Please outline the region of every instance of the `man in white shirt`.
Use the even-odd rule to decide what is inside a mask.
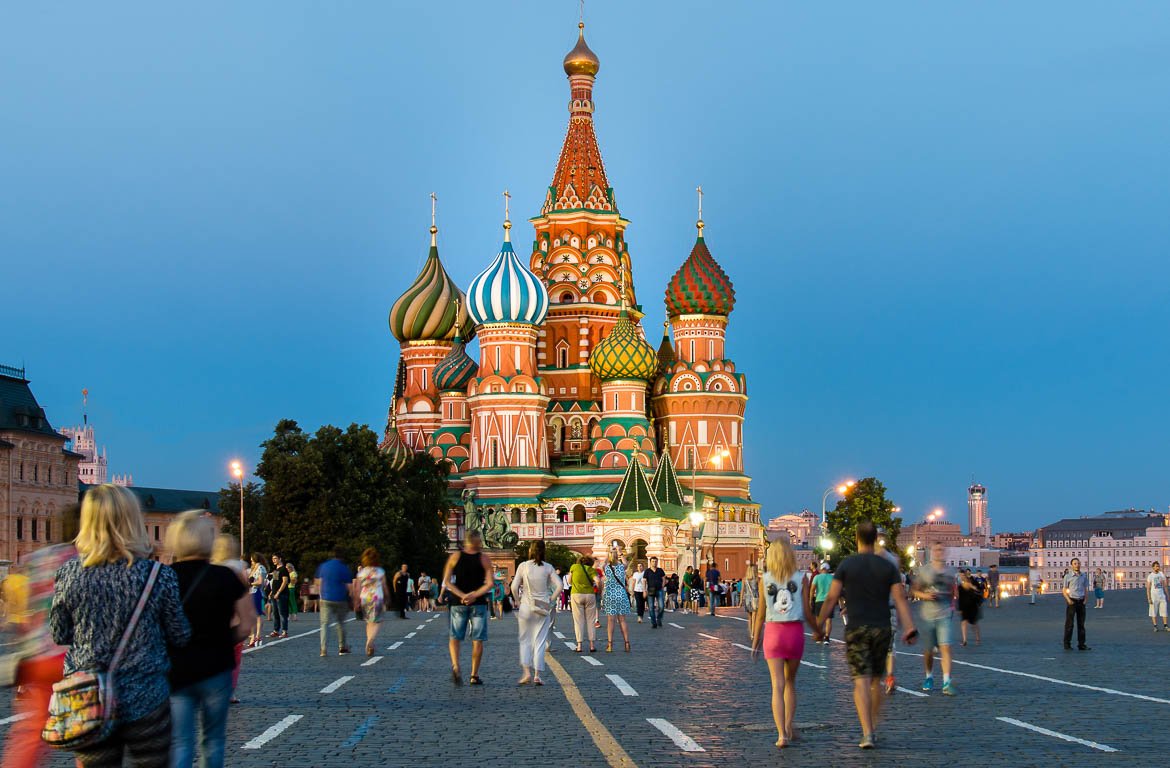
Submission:
[[[1166,586],[1167,582],[1166,575],[1162,572],[1160,563],[1153,562],[1151,571],[1148,575],[1146,581],[1147,598],[1149,606],[1149,614],[1155,632],[1159,631],[1157,622],[1159,614],[1162,619],[1162,629],[1170,632],[1170,627],[1167,623],[1167,599]]]
[[[637,568],[630,577],[631,590],[634,596],[636,605],[637,619],[638,623],[642,623],[646,605],[645,596],[644,569],[645,567],[643,563],[639,562]]]
[[[561,595],[561,609],[566,611],[569,610],[569,598],[571,590],[571,578],[567,570],[562,571],[558,570],[561,576],[563,589]]]

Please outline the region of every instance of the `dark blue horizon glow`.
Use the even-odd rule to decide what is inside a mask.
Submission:
[[[664,286],[694,244],[695,185],[703,184],[707,244],[737,286],[727,352],[748,376],[747,469],[766,516],[818,506],[824,488],[846,477],[877,475],[910,520],[939,505],[966,527],[965,491],[973,477],[986,485],[995,530],[1029,529],[1056,519],[1130,507],[1166,509],[1167,332],[1170,322],[1169,4],[1156,2],[904,3],[623,3],[589,0],[586,37],[602,61],[595,93],[601,150],[628,232],[647,337],[659,341]],[[209,2],[183,8],[142,2],[15,4],[0,30],[0,273],[2,280],[0,363],[27,366],[34,390],[56,428],[81,422],[81,388],[90,389],[90,415],[117,471],[145,486],[215,488],[227,482],[230,459],[254,461],[277,419],[295,418],[307,429],[355,421],[382,430],[398,354],[385,317],[426,258],[431,191],[438,193],[439,248],[447,270],[464,289],[500,250],[503,188],[512,190],[513,237],[523,258],[564,136],[568,91],[560,59],[576,40],[576,2],[315,4]]]

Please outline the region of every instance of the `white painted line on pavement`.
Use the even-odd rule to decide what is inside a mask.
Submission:
[[[722,618],[740,621],[745,623],[749,621],[747,618],[735,616],[725,616],[721,615],[720,618]]]
[[[917,697],[928,698],[929,696],[927,693],[906,688],[899,686],[895,690]]]
[[[803,660],[801,660],[801,664],[815,668],[822,669],[826,669],[826,666]]]
[[[412,632],[405,635],[405,639],[410,639],[416,636],[417,632]]]
[[[416,627],[416,631],[425,629],[425,623],[423,624],[421,624]]]
[[[700,632],[699,631],[698,635],[705,638],[719,641],[723,639],[721,638]]]
[[[322,694],[329,694],[334,692],[342,686],[354,678],[354,676],[342,676],[319,691]]]
[[[1117,752],[1117,749],[1106,745],[1091,741],[1078,738],[1037,726],[1016,719],[1001,716],[996,718],[997,720],[1036,732],[1041,734],[1050,736],[1070,742],[1077,743],[1104,752]]]
[[[362,663],[361,666],[365,667],[372,666],[380,661],[385,657],[381,656],[373,656],[367,661]]]
[[[584,661],[594,666],[603,666],[603,663],[599,661],[595,658],[591,656],[585,656],[581,657]]]
[[[733,647],[737,647],[750,652],[752,650],[751,647],[738,643],[732,643]]]
[[[399,647],[403,645],[403,641],[397,641],[390,646],[389,645],[388,650],[395,650]]]
[[[568,641],[564,641],[564,645],[568,648],[575,651],[576,647],[575,643]]]
[[[265,641],[260,645],[250,648],[246,648],[241,652],[245,654],[260,650],[293,640],[311,635],[319,634],[320,628],[315,629],[285,638],[280,638],[269,641]],[[336,622],[328,625],[329,628],[336,627]],[[345,620],[346,623],[353,621],[353,617]]]
[[[31,715],[28,711],[24,713],[16,714],[0,720],[0,725],[5,725],[20,721]]]
[[[683,626],[676,623],[670,622],[670,626],[680,629],[684,629],[684,627]]]
[[[303,718],[303,715],[289,715],[274,725],[270,727],[258,736],[242,745],[242,749],[254,750],[259,749],[267,743],[278,736],[294,724]]]
[[[553,633],[556,638],[563,640],[565,639],[565,635],[562,633],[558,631],[554,631]]]
[[[1162,698],[1080,683],[1029,673],[952,659],[954,664],[1021,677],[1028,678],[1065,686],[1136,699],[1155,703],[1170,704],[1170,699]],[[921,657],[923,654],[901,651],[895,652],[900,655]]]
[[[684,752],[703,752],[706,750],[698,745],[694,740],[668,721],[664,719],[656,718],[648,718],[646,721],[656,728],[669,738]]]
[[[638,693],[621,677],[615,674],[607,674],[606,676],[619,690],[624,696],[638,696]]]

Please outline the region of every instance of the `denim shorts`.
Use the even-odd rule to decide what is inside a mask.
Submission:
[[[488,606],[483,604],[475,605],[454,605],[449,607],[449,629],[451,638],[460,641],[467,639],[468,625],[470,621],[470,639],[474,641],[485,641],[487,637],[487,626]]]
[[[922,618],[921,627],[922,648],[928,652],[937,647],[951,645],[953,641],[953,631],[951,618],[949,612],[938,618],[932,619]]]

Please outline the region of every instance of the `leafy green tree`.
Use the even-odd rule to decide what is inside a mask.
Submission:
[[[545,559],[556,568],[566,571],[574,564],[579,556],[577,552],[562,544],[546,541]],[[529,558],[529,547],[532,541],[520,541],[515,548],[515,564],[518,565]]]
[[[841,560],[857,551],[856,534],[858,522],[866,518],[885,529],[891,551],[898,550],[895,543],[901,526],[901,518],[895,514],[895,504],[886,497],[886,487],[873,476],[858,481],[837,503],[835,508],[826,513],[826,523],[828,534],[834,544],[829,556],[830,561],[834,568]]]

